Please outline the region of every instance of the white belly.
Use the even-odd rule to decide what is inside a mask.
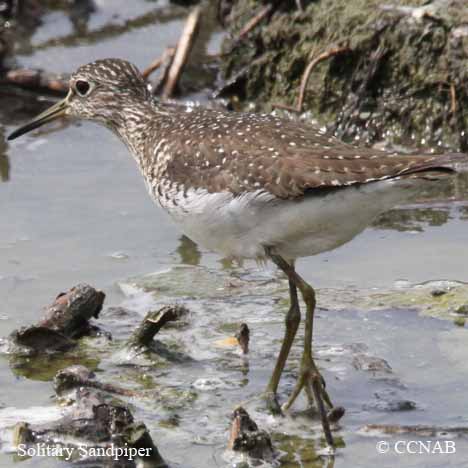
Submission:
[[[207,249],[215,251],[229,258],[264,258],[266,246],[270,247],[285,258],[291,260],[301,257],[309,256],[333,249],[349,241],[363,230],[380,214],[398,204],[408,200],[414,195],[418,184],[417,180],[381,181],[334,191],[308,195],[298,200],[281,200],[263,191],[252,192],[235,198],[229,193],[210,194],[204,190],[188,190],[185,197],[180,193],[172,194],[169,201],[159,197],[158,202],[171,216],[187,236]]]

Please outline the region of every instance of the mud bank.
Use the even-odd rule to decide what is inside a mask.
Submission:
[[[396,0],[387,4],[374,0],[324,0],[304,3],[302,11],[295,2],[276,2],[270,12],[249,32],[245,33],[249,21],[266,7],[259,0],[237,0],[225,18],[230,37],[225,40],[222,73],[226,84],[222,87],[225,95],[235,95],[242,105],[254,101],[258,110],[271,111],[277,104],[297,107],[301,84],[307,67],[323,53],[324,57],[311,68],[300,111],[328,126],[339,136],[369,144],[380,140],[416,146],[467,151],[468,146],[468,92],[468,70],[466,66],[468,53],[468,8],[466,2],[458,0],[436,0],[432,2]]]

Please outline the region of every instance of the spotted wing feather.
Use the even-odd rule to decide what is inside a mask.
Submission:
[[[164,169],[165,177],[185,187],[203,188],[210,192],[229,191],[235,194],[262,189],[280,198],[288,199],[302,196],[313,189],[337,187],[360,184],[437,169],[450,170],[451,163],[458,159],[466,159],[465,155],[438,156],[430,155],[406,155],[365,148],[359,148],[346,144],[335,138],[327,136],[314,127],[266,115],[227,113],[195,108],[190,112],[177,114],[178,129],[165,136],[167,141],[166,150],[174,156],[169,159]],[[164,137],[164,129],[159,129],[158,134]],[[173,133],[180,136],[175,139]]]

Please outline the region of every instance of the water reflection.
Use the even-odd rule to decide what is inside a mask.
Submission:
[[[420,198],[421,206],[394,209],[387,212],[380,216],[373,226],[379,229],[387,229],[396,230],[401,232],[410,231],[423,232],[425,227],[432,226],[441,226],[447,223],[451,219],[452,205],[453,202],[463,202],[468,201],[468,172],[462,172],[453,179],[449,179],[432,184],[425,194]],[[456,207],[456,210],[459,214],[459,219],[466,220],[468,208],[465,204]],[[435,202],[443,202],[445,207],[435,207],[430,205]]]
[[[402,232],[406,231],[423,232],[425,226],[441,226],[446,223],[447,223],[450,218],[450,210],[446,209],[436,209],[428,207],[423,208],[404,208],[391,210],[381,215],[374,225],[376,227],[380,229],[390,229]]]
[[[182,235],[179,239],[179,245],[176,251],[179,254],[181,263],[196,266],[200,264],[201,254],[196,243],[186,236]]]

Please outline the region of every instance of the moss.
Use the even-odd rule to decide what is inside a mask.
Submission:
[[[292,3],[289,9],[276,10],[270,19],[250,33],[246,40],[239,42],[234,40],[245,23],[263,6],[259,0],[237,0],[228,20],[231,39],[226,39],[223,48],[226,53],[222,66],[222,75],[227,81],[241,73],[235,92],[243,102],[255,101],[259,110],[271,111],[274,103],[295,104],[303,72],[308,63],[321,53],[337,46],[348,46],[350,51],[327,59],[317,65],[310,76],[303,111],[310,111],[319,122],[328,124],[338,136],[361,139],[368,143],[385,138],[393,142],[414,143],[423,146],[441,146],[456,150],[467,150],[468,104],[468,71],[466,65],[468,50],[468,36],[462,26],[468,17],[468,10],[461,0],[451,0],[448,5],[437,9],[435,5],[424,6],[424,1],[395,1],[391,10],[383,9],[380,0],[322,0],[309,3],[303,13],[298,12]]]

